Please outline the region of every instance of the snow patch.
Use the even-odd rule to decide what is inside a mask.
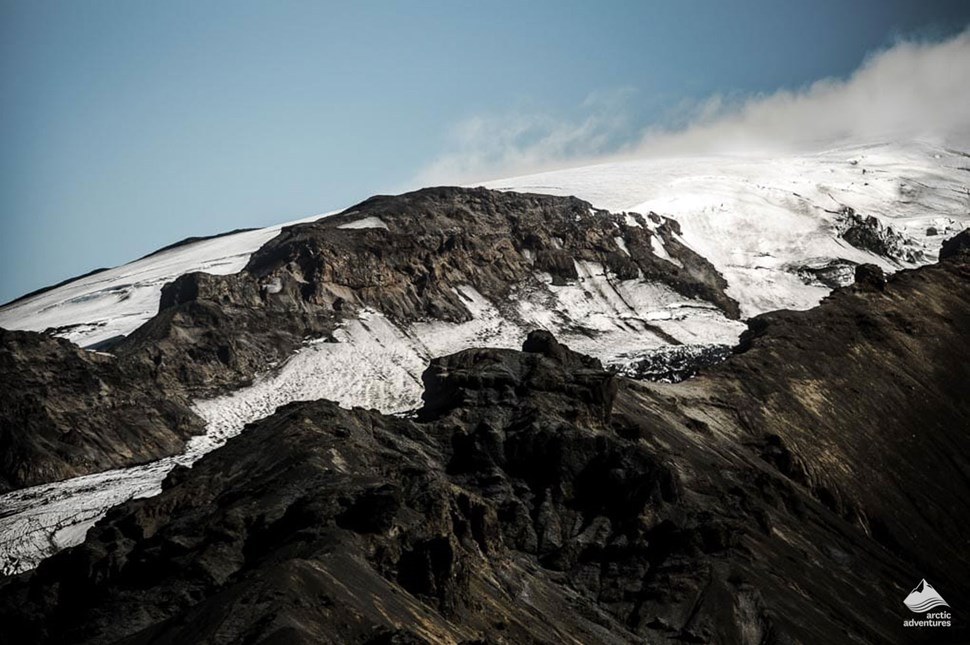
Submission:
[[[388,228],[385,222],[378,217],[374,216],[368,216],[355,221],[340,225],[336,228],[341,229],[362,229],[381,228],[387,230]]]
[[[615,242],[622,252],[628,256],[630,255],[628,248],[625,241],[623,237],[619,236],[614,236],[614,240]]]
[[[679,267],[683,268],[682,262],[672,257],[666,249],[662,239],[657,235],[655,234],[650,237],[652,251],[657,256]]]

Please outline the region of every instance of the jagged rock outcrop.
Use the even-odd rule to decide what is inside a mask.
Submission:
[[[374,197],[336,216],[287,228],[256,252],[243,272],[231,275],[185,274],[162,289],[159,313],[126,338],[117,338],[104,345],[117,359],[69,351],[51,354],[33,369],[60,383],[63,400],[38,404],[86,411],[88,375],[80,367],[58,364],[58,360],[114,365],[114,400],[146,401],[147,415],[132,422],[124,410],[113,422],[96,413],[79,426],[112,428],[100,447],[95,435],[75,430],[73,417],[47,414],[45,425],[20,420],[13,412],[7,433],[5,486],[13,487],[132,464],[178,452],[187,433],[198,431],[198,420],[184,407],[187,399],[214,395],[248,383],[256,374],[289,357],[307,339],[328,339],[339,324],[369,307],[404,325],[423,320],[466,321],[472,317],[458,291],[468,284],[497,303],[508,302],[509,291],[538,282],[537,273],[546,272],[560,285],[576,278],[576,261],[602,263],[617,280],[640,279],[663,284],[683,295],[711,302],[736,319],[738,304],[725,294],[726,282],[711,264],[681,243],[678,223],[652,214],[611,215],[575,198],[499,192],[484,189],[434,188],[403,195]],[[35,389],[14,387],[10,396],[40,396]],[[664,247],[667,259],[653,253],[657,243]],[[117,430],[122,423],[133,426],[129,434]]]
[[[372,307],[391,317],[408,321],[427,318],[462,321],[470,314],[452,288],[465,284],[498,301],[537,271],[549,272],[560,284],[577,278],[576,260],[603,263],[619,280],[640,278],[666,284],[684,296],[701,298],[716,304],[735,319],[739,313],[737,304],[723,292],[727,284],[711,264],[681,243],[679,223],[656,215],[612,214],[577,198],[447,187],[425,189],[403,195],[374,197],[336,216],[287,228],[253,255],[245,270],[261,279],[280,278],[285,290],[296,281],[305,300],[328,304],[338,299]],[[656,236],[676,263],[654,254],[651,240]],[[344,228],[366,218],[376,223],[368,228]]]
[[[968,606],[966,544],[970,529],[967,475],[970,470],[970,354],[970,264],[965,253],[927,268],[895,274],[878,290],[862,284],[839,290],[815,310],[758,316],[734,357],[680,384],[643,383],[617,377],[543,333],[532,334],[521,351],[469,350],[433,361],[426,374],[425,407],[412,419],[320,402],[290,404],[187,469],[173,471],[159,497],[128,502],[97,524],[83,545],[52,557],[33,572],[0,582],[0,617],[8,633],[29,642],[558,643],[740,643],[917,642],[935,638],[965,641],[968,628],[959,613],[946,633],[902,627],[910,613],[901,601],[919,580],[927,578],[954,608]]]
[[[859,215],[852,207],[844,207],[839,213],[838,227],[840,236],[847,242],[858,249],[869,252],[895,262],[915,263],[923,260],[923,253],[912,239],[888,226],[883,225],[876,217]]]
[[[149,383],[137,383],[114,356],[81,350],[66,340],[33,332],[0,330],[0,435],[0,491],[76,476],[94,471],[146,462],[180,452],[187,438],[202,431],[202,421],[191,411],[185,398],[160,392]]]
[[[726,281],[708,261],[681,243],[678,223],[652,214],[610,214],[576,198],[447,187],[426,189],[402,195],[374,197],[335,216],[289,227],[257,251],[241,273],[225,276],[191,273],[164,287],[159,314],[112,350],[124,360],[140,364],[143,372],[164,383],[185,383],[194,391],[214,391],[247,381],[258,368],[286,357],[307,337],[327,337],[341,320],[366,307],[376,310],[399,323],[433,320],[464,322],[472,316],[456,289],[468,284],[496,304],[506,302],[511,292],[537,282],[536,273],[549,273],[556,285],[577,279],[577,261],[602,263],[617,280],[639,279],[663,284],[684,296],[713,303],[733,319],[739,316],[738,304],[725,293]],[[670,259],[654,254],[655,244],[661,244]]]
[[[855,267],[854,274],[854,283],[862,287],[866,287],[878,290],[882,290],[885,286],[886,278],[885,274],[881,267],[873,264],[862,264]]]
[[[941,260],[959,255],[958,254],[970,251],[970,229],[966,229],[953,237],[943,241],[939,255]]]
[[[833,289],[853,283],[854,270],[857,263],[842,258],[830,259],[819,258],[810,263],[787,265],[786,269],[801,278],[804,283],[812,285],[819,284]]]

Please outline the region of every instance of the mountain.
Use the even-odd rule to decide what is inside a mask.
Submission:
[[[673,384],[633,381],[606,371],[598,360],[573,351],[544,331],[529,334],[521,350],[469,349],[433,360],[423,375],[423,405],[414,415],[397,416],[320,401],[287,404],[188,469],[174,469],[157,496],[123,503],[96,525],[82,545],[48,558],[36,571],[0,581],[0,614],[9,633],[29,642],[120,642],[465,643],[480,642],[673,643],[920,642],[935,634],[902,626],[903,598],[915,578],[932,577],[958,607],[970,601],[963,582],[970,571],[962,555],[970,514],[964,488],[970,408],[961,393],[970,379],[970,253],[959,251],[938,263],[881,280],[877,268],[859,270],[858,284],[837,290],[816,309],[765,314],[752,320],[734,356],[691,380]],[[968,634],[960,622],[945,635],[957,643]]]
[[[298,399],[330,398],[344,404],[373,406],[390,412],[411,409],[420,401],[420,374],[429,358],[479,343],[515,344],[533,327],[551,328],[582,347],[622,359],[671,343],[732,344],[741,328],[737,303],[724,293],[725,281],[712,265],[680,242],[677,223],[660,216],[598,211],[579,199],[474,189],[436,188],[399,196],[373,198],[335,216],[288,226],[252,254],[243,270],[226,276],[191,271],[161,287],[158,312],[124,337],[114,338],[101,361],[123,376],[130,392],[150,391],[171,402],[195,400],[192,412],[206,422],[206,434],[189,442],[147,441],[135,431],[110,443],[97,432],[101,420],[88,413],[92,388],[74,382],[56,402],[67,414],[45,416],[44,435],[38,434],[26,408],[12,407],[0,436],[0,447],[9,456],[1,473],[12,487],[41,484],[0,498],[8,512],[0,520],[0,543],[8,554],[2,570],[17,572],[83,537],[85,529],[118,500],[153,492],[171,467],[191,461],[284,403]],[[50,394],[47,382],[21,380],[19,398],[39,401]],[[171,254],[190,253],[192,243],[152,256],[167,267]],[[107,468],[145,463],[147,455],[164,461],[119,472]],[[39,345],[53,343],[40,333],[19,332]],[[43,484],[67,475],[87,475],[57,484]],[[145,275],[154,271],[141,261],[135,263]],[[227,243],[228,236],[201,244]],[[164,427],[165,439],[179,430]],[[61,372],[53,362],[43,369]]]
[[[680,223],[683,243],[708,260],[728,279],[728,294],[740,303],[744,317],[782,308],[805,309],[817,303],[834,285],[851,283],[853,265],[873,262],[888,271],[933,262],[942,240],[967,227],[967,153],[919,142],[846,147],[815,154],[737,158],[724,156],[669,158],[626,161],[489,182],[487,188],[573,196],[614,212],[660,213]],[[280,232],[281,225],[182,244],[131,263],[70,282],[58,288],[0,307],[0,327],[41,331],[49,328],[83,347],[129,333],[157,313],[161,286],[186,273],[232,274],[245,266],[249,256]],[[868,227],[884,242],[866,245]],[[876,217],[876,223],[866,224],[867,217]]]
[[[827,643],[837,632],[795,625],[776,610],[807,614],[805,588],[836,595],[822,612],[838,616],[834,629],[867,640],[901,640],[886,622],[913,580],[927,575],[958,601],[960,566],[944,571],[940,561],[960,558],[966,486],[966,291],[967,154],[918,143],[850,148],[794,157],[630,161],[494,182],[491,189],[443,187],[369,199],[344,211],[271,228],[184,241],[129,264],[92,274],[0,307],[0,339],[0,375],[11,384],[0,419],[0,548],[3,574],[39,570],[1,583],[7,617],[33,637],[72,641],[185,637],[169,621],[214,629],[210,593],[247,603],[226,585],[258,579],[270,595],[292,593],[273,580],[275,564],[291,561],[272,539],[252,562],[247,545],[284,513],[309,513],[324,528],[279,524],[282,542],[302,541],[324,578],[299,570],[314,594],[332,579],[358,579],[384,603],[399,597],[389,620],[342,596],[325,618],[306,616],[281,600],[278,615],[317,626],[297,636],[314,640],[326,624],[357,624],[389,642],[407,642],[416,615],[437,639],[472,639],[493,631],[480,610],[489,603],[509,613],[507,641],[652,639],[785,642],[786,635]],[[778,572],[806,559],[878,571],[888,590],[856,623],[834,604],[840,597],[858,611],[867,582],[846,571],[837,583],[813,569],[800,589],[770,579],[768,563]],[[542,589],[544,601],[522,607],[488,586],[506,575],[479,557],[490,550],[512,556],[526,589]],[[424,503],[465,511],[474,538],[477,513],[501,518],[473,551],[460,527],[421,524]],[[704,586],[721,559],[751,575],[751,588]],[[626,568],[632,556],[640,581],[651,567],[684,568],[637,588]],[[329,569],[316,558],[337,542],[354,563]],[[619,566],[618,591],[586,588],[597,565],[600,578]],[[552,475],[541,466],[550,456],[580,461]],[[315,484],[329,486],[324,509],[305,499]],[[73,596],[40,598],[54,589],[80,590],[78,609],[69,609]],[[353,459],[327,438],[351,432]],[[214,570],[200,573],[190,564],[212,549]],[[135,605],[149,608],[129,622],[111,618]],[[149,566],[141,597],[128,586],[142,569]],[[238,638],[258,638],[260,628],[242,621]],[[532,446],[507,470],[510,446]],[[657,492],[625,505],[629,487]],[[458,570],[469,572],[471,587],[451,588]],[[756,525],[766,538],[734,544]],[[555,616],[562,628],[541,629],[539,616]],[[504,514],[505,503],[525,509],[529,519]],[[229,546],[223,552],[206,536],[222,532]],[[595,542],[574,544],[593,521]],[[552,478],[541,491],[528,469]],[[457,488],[481,510],[450,496]],[[240,500],[226,516],[219,500]],[[536,428],[562,429],[552,440]],[[168,567],[184,552],[187,566]],[[578,607],[575,617],[553,607]],[[334,471],[349,477],[328,485]]]

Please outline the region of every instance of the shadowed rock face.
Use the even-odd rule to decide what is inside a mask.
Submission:
[[[453,288],[468,284],[500,303],[512,289],[537,280],[536,272],[549,272],[560,285],[576,278],[575,260],[602,262],[619,279],[637,278],[664,283],[684,295],[709,300],[737,318],[737,304],[724,294],[725,281],[709,263],[679,242],[679,225],[656,215],[619,216],[593,210],[588,203],[574,198],[497,192],[483,189],[435,188],[393,197],[374,197],[338,216],[289,227],[255,253],[246,269],[235,275],[186,274],[163,288],[159,313],[126,338],[111,343],[115,361],[68,349],[64,342],[36,339],[58,349],[40,356],[36,353],[8,366],[10,382],[18,384],[5,396],[38,402],[35,407],[6,408],[5,450],[0,473],[0,490],[138,463],[180,451],[184,436],[199,429],[199,422],[183,404],[187,398],[212,395],[246,384],[258,372],[287,357],[308,338],[328,338],[339,323],[363,307],[373,308],[402,323],[424,320],[465,321],[472,317]],[[651,237],[657,236],[680,266],[653,254]],[[113,388],[113,397],[93,396],[101,372]],[[368,217],[381,224],[375,228],[340,228]],[[124,402],[118,415],[107,411],[119,401]],[[148,411],[143,419],[130,412],[141,407]],[[88,429],[106,428],[102,440]],[[58,383],[54,391],[44,390],[48,383]]]
[[[472,317],[455,288],[468,284],[495,303],[506,302],[511,291],[537,282],[537,272],[549,273],[557,285],[577,279],[576,261],[602,263],[616,279],[641,279],[664,284],[681,294],[713,303],[734,319],[739,316],[738,304],[724,293],[726,282],[711,264],[681,243],[678,223],[655,215],[616,215],[593,209],[589,203],[574,198],[445,187],[426,189],[402,195],[373,197],[339,215],[288,227],[257,251],[241,273],[224,277],[197,273],[184,275],[163,289],[160,314],[115,348],[123,359],[141,364],[143,371],[157,381],[186,383],[195,391],[211,391],[245,382],[260,367],[286,357],[306,337],[328,337],[338,322],[363,307],[373,308],[399,323],[432,320],[461,322]],[[653,254],[651,238],[656,236],[679,265]],[[346,228],[362,221],[374,223],[369,228]]]
[[[966,229],[955,236],[944,241],[941,247],[940,254],[940,260],[956,256],[962,253],[970,252],[970,229]]]
[[[0,330],[0,426],[0,491],[67,478],[99,470],[145,462],[182,451],[185,439],[202,431],[202,421],[189,409],[186,399],[157,392],[150,384],[135,382],[114,356],[84,351],[65,340],[33,332]]]
[[[901,601],[918,581],[927,578],[954,608],[970,606],[966,537],[970,532],[966,473],[970,471],[970,409],[964,393],[970,381],[970,266],[966,255],[891,277],[880,290],[866,283],[840,290],[815,310],[764,315],[755,319],[737,355],[690,381],[677,384],[640,383],[613,376],[543,333],[531,334],[522,351],[470,350],[436,360],[425,374],[425,406],[413,420],[323,402],[292,403],[187,469],[173,471],[159,497],[125,503],[97,524],[83,545],[48,559],[34,572],[0,582],[0,617],[7,632],[27,642],[550,643],[758,643],[913,642],[932,638],[935,632],[901,627],[910,614]],[[967,639],[966,625],[955,610],[956,626],[942,635],[956,643]]]
[[[813,494],[815,499],[896,554],[902,553],[922,571],[933,571],[939,580],[950,579],[953,591],[966,593],[966,586],[948,565],[966,559],[970,521],[970,349],[970,254],[959,254],[922,269],[897,273],[883,284],[869,280],[835,292],[818,307],[805,312],[777,311],[754,318],[741,340],[740,353],[711,375],[717,386],[753,403],[736,407],[743,431],[762,437],[765,458]]]

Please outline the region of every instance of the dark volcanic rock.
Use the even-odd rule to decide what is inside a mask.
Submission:
[[[710,379],[751,404],[736,407],[745,431],[777,442],[789,456],[783,471],[825,505],[895,554],[904,554],[938,589],[944,584],[953,594],[968,592],[954,561],[966,562],[970,512],[967,475],[970,471],[970,360],[970,263],[965,253],[930,266],[894,274],[881,290],[855,286],[835,291],[821,306],[804,312],[782,311],[757,316],[742,339],[742,353],[717,368]]]
[[[787,270],[797,275],[807,284],[819,284],[834,289],[852,284],[856,263],[842,258],[826,259],[822,261],[817,260],[811,263],[787,265]]]
[[[864,216],[857,213],[851,207],[844,207],[840,213],[840,236],[853,246],[861,250],[867,251],[891,260],[913,263],[923,260],[923,253],[911,239],[896,231],[890,226],[885,226],[876,218],[872,216]]]
[[[372,308],[401,323],[429,320],[468,321],[471,315],[456,290],[467,284],[496,303],[506,302],[511,290],[537,281],[536,272],[549,272],[557,285],[577,279],[576,261],[603,263],[617,279],[641,279],[664,283],[679,293],[714,303],[735,319],[739,314],[738,304],[725,294],[726,282],[708,261],[679,242],[679,224],[650,213],[650,223],[641,215],[613,215],[576,198],[445,187],[426,189],[402,195],[374,197],[338,215],[288,227],[256,252],[242,273],[231,275],[186,274],[164,288],[159,314],[114,349],[124,360],[139,364],[143,373],[169,387],[178,382],[197,392],[210,392],[247,381],[259,367],[286,357],[307,337],[327,337],[341,319],[364,307]],[[658,236],[679,266],[652,253],[651,237]],[[366,217],[382,223],[370,228],[340,228]]]
[[[934,266],[898,273],[880,290],[847,286],[810,312],[775,312],[755,319],[741,352],[693,380],[674,385],[633,382],[615,376],[541,332],[530,336],[523,351],[470,350],[434,361],[426,375],[425,406],[414,420],[320,402],[290,404],[188,469],[174,471],[156,498],[131,501],[115,509],[90,532],[84,544],[45,561],[36,571],[0,582],[0,619],[9,637],[22,642],[553,643],[793,643],[966,641],[966,624],[954,608],[955,626],[943,633],[902,627],[911,614],[900,602],[922,577],[930,580],[953,608],[970,606],[966,544],[970,521],[966,474],[970,463],[970,346],[970,264],[963,255]]]
[[[97,471],[169,455],[182,445],[177,438],[198,427],[186,422],[185,399],[217,394],[249,382],[257,372],[285,359],[308,338],[328,338],[342,320],[369,306],[402,323],[424,320],[466,321],[471,317],[457,290],[467,284],[498,303],[505,302],[510,290],[537,281],[536,272],[549,272],[559,284],[576,278],[576,260],[603,263],[617,279],[638,279],[662,282],[684,295],[710,301],[737,318],[738,304],[723,293],[727,283],[711,264],[679,242],[679,225],[655,215],[611,215],[575,198],[498,192],[482,189],[434,188],[398,196],[374,197],[339,215],[311,223],[288,227],[254,254],[245,270],[235,275],[186,274],[162,288],[159,313],[126,338],[112,339],[101,348],[116,355],[117,385],[110,400],[144,401],[156,390],[145,417],[132,422],[127,412],[102,426],[111,429],[99,448],[92,436],[80,443],[67,417],[54,415],[38,436],[32,434],[44,424],[20,423],[6,433],[7,486]],[[86,370],[60,366],[54,358],[70,361],[81,354],[66,352],[49,356],[43,366],[60,385],[64,400],[36,405],[87,410]],[[651,237],[658,236],[679,266],[652,254]],[[383,228],[339,228],[363,218],[379,218]],[[8,396],[42,397],[35,387]],[[32,476],[14,475],[17,469],[32,468]],[[127,434],[117,430],[126,424],[134,428]],[[103,418],[95,413],[90,423],[102,423]],[[13,410],[10,418],[29,413]]]
[[[0,491],[66,478],[99,470],[145,462],[182,451],[187,436],[201,432],[202,423],[181,397],[164,395],[149,384],[136,384],[113,356],[84,351],[65,340],[33,332],[0,330],[0,434]]]
[[[883,289],[886,281],[885,274],[881,267],[873,264],[862,264],[855,267],[855,277],[854,281],[857,285],[873,288],[879,290]]]
[[[941,260],[948,258],[957,256],[958,254],[970,251],[970,229],[966,229],[952,238],[945,240],[941,246],[940,255]]]
[[[296,277],[306,281],[302,292],[306,300],[328,304],[337,296],[376,308],[390,317],[407,321],[429,318],[460,321],[468,319],[467,310],[451,288],[466,284],[495,299],[502,299],[513,286],[531,278],[533,271],[547,271],[562,283],[577,279],[575,260],[601,262],[621,279],[642,278],[665,283],[683,295],[705,299],[721,307],[729,316],[738,317],[738,304],[724,294],[726,283],[710,263],[677,241],[680,230],[676,222],[651,214],[656,230],[651,229],[642,215],[631,216],[638,224],[627,224],[627,217],[602,211],[577,198],[441,186],[396,196],[376,196],[334,217],[289,227],[254,254],[245,270],[259,278],[280,277],[284,285]],[[650,239],[658,234],[682,268],[653,254]],[[363,229],[339,228],[364,217],[377,218],[386,226]],[[624,241],[627,251],[616,240]]]

